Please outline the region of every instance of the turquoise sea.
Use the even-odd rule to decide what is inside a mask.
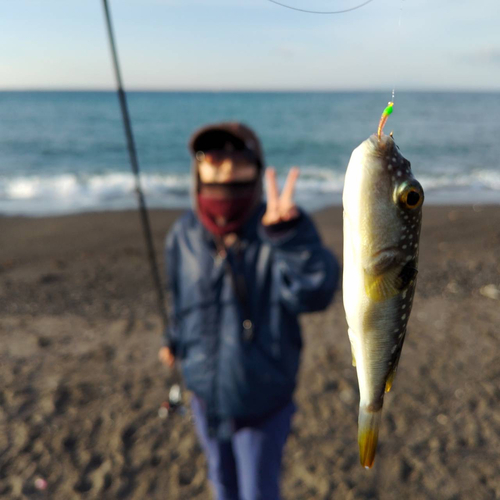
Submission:
[[[340,202],[344,174],[352,149],[376,130],[380,115],[392,93],[386,93],[232,93],[130,92],[128,98],[147,200],[150,207],[176,207],[189,206],[190,160],[186,144],[193,130],[204,124],[224,120],[240,120],[253,127],[262,139],[268,165],[276,166],[282,180],[291,166],[298,165],[302,171],[297,194],[300,203],[311,210]],[[133,185],[117,97],[113,92],[0,92],[0,215],[46,215],[136,207]],[[395,107],[385,131],[392,130],[403,155],[411,161],[414,173],[426,191],[427,203],[500,203],[500,93],[398,92],[395,97]]]

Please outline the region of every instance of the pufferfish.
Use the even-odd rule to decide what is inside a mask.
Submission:
[[[383,135],[379,126],[379,134],[372,135],[353,151],[346,173],[343,195],[344,223],[344,252],[343,297],[353,358],[353,364],[356,368],[360,394],[358,437],[361,465],[370,469],[374,462],[385,392],[390,390],[397,370],[412,305],[417,275],[419,246],[424,195],[422,187],[412,174],[410,162],[402,156],[392,137]]]

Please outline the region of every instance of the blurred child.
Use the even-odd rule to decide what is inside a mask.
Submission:
[[[198,434],[208,461],[209,475],[217,500],[279,500],[279,482],[282,454],[295,408],[292,400],[302,345],[298,314],[322,310],[331,302],[338,281],[339,267],[335,258],[323,245],[312,221],[294,202],[294,191],[299,171],[292,167],[280,196],[274,169],[266,169],[267,205],[262,202],[264,159],[259,140],[252,130],[239,123],[223,123],[205,127],[195,133],[190,142],[194,168],[193,209],[178,220],[166,239],[166,257],[167,280],[171,298],[170,326],[159,354],[161,360],[171,367],[179,359],[187,388],[193,392],[192,407]]]

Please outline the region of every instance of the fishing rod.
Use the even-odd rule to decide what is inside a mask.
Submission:
[[[114,69],[117,85],[117,92],[120,104],[130,161],[135,181],[135,190],[139,206],[139,210],[153,279],[157,294],[158,306],[164,329],[165,334],[168,335],[168,319],[165,304],[165,299],[153,243],[152,235],[149,217],[141,182],[139,165],[131,123],[127,104],[126,95],[123,89],[121,74],[113,32],[110,11],[107,0],[102,0],[105,13],[108,36],[112,55]]]

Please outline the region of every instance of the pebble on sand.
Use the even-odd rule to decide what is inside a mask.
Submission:
[[[47,481],[45,479],[38,477],[40,478],[35,479],[34,484],[36,489],[42,491],[46,489],[48,485]]]
[[[494,284],[490,284],[484,286],[479,290],[481,295],[494,300],[500,300],[500,289],[496,286]]]
[[[460,292],[460,288],[458,284],[454,281],[450,281],[446,287],[449,292],[453,294],[456,294]]]
[[[438,423],[442,425],[446,425],[448,422],[448,418],[447,416],[443,414],[439,414],[436,419]]]
[[[164,419],[165,419],[168,417],[169,413],[170,405],[168,401],[164,401],[161,405],[158,411],[158,414],[159,418]]]

